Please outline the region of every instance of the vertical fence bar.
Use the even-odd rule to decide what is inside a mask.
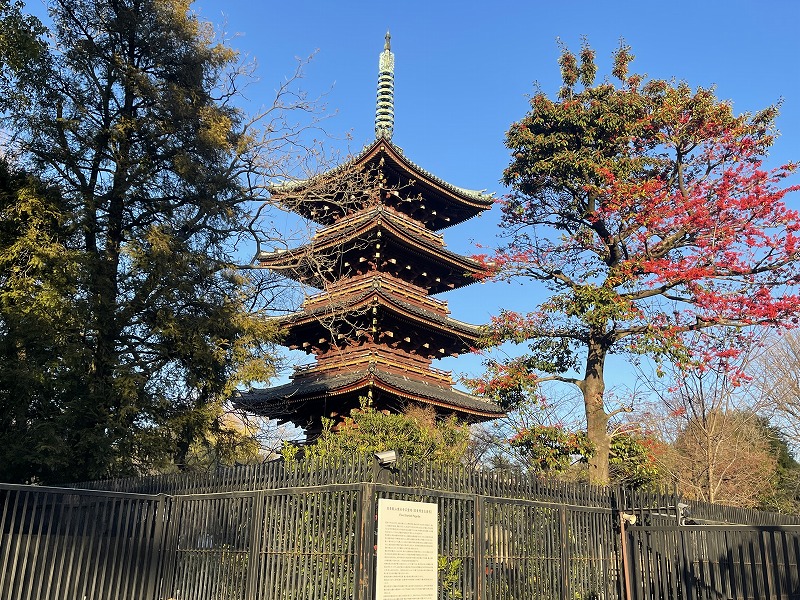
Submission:
[[[759,553],[761,559],[761,563],[765,595],[767,597],[779,597],[776,588],[770,561],[769,551],[770,549],[769,541],[772,537],[768,532],[758,533]]]
[[[159,549],[160,543],[159,537],[162,530],[159,527],[159,519],[162,515],[163,494],[158,497],[148,504],[148,515],[145,521],[145,530],[147,534],[147,551],[140,555],[138,563],[140,565],[141,575],[136,588],[136,594],[147,600],[156,600],[156,588],[161,572],[161,561],[157,559],[160,555]]]
[[[690,575],[692,558],[687,550],[687,539],[691,534],[688,530],[679,526],[676,532],[676,542],[678,554],[677,567],[678,573],[676,574],[680,583],[680,588],[684,598],[690,598],[693,588]]]
[[[11,508],[8,529],[8,542],[3,552],[2,560],[0,560],[0,593],[7,589],[12,590],[14,586],[14,577],[16,569],[19,545],[21,537],[22,523],[24,519],[20,519],[20,525],[17,527],[17,511],[20,504],[20,499],[23,499],[22,505],[28,492],[18,491],[13,491],[8,493],[8,497],[13,497],[13,507]],[[4,507],[4,522],[7,513]],[[3,525],[5,531],[5,521]],[[16,550],[12,547],[16,545]]]
[[[153,525],[147,528],[151,533],[149,561],[144,573],[146,590],[145,595],[146,600],[155,600],[163,594],[159,584],[163,578],[165,557],[164,546],[166,530],[164,525],[167,518],[168,504],[168,499],[164,494],[159,494],[157,500],[149,507],[153,514]]]
[[[99,520],[98,515],[94,515],[89,533],[90,542],[87,551],[90,556],[100,556],[103,552],[103,541],[102,536],[97,535],[97,524]],[[98,573],[96,568],[88,569],[84,579],[82,592],[80,597],[93,597],[94,593],[94,588]]]
[[[62,585],[69,568],[64,566],[71,563],[71,553],[74,549],[74,543],[68,543],[74,538],[76,526],[74,523],[75,513],[74,507],[64,500],[70,496],[66,496],[61,498],[65,509],[62,513],[62,520],[59,524],[59,532],[64,534],[59,536],[63,539],[61,544],[62,548],[58,562],[56,574],[54,598],[58,598],[68,595],[68,590],[62,590]],[[70,557],[69,563],[67,563],[67,559],[68,553]]]
[[[109,585],[109,598],[116,600],[124,600],[127,577],[130,571],[131,544],[139,541],[132,534],[135,527],[140,502],[136,502],[125,500],[120,500],[120,509],[119,514],[113,525],[116,536],[114,560],[114,575]],[[114,596],[110,595],[113,588]]]
[[[160,578],[161,588],[159,592],[159,597],[171,598],[175,595],[174,591],[177,561],[178,534],[184,514],[184,503],[182,497],[176,497],[170,502],[169,511],[169,519],[163,523],[164,533],[161,545],[163,553],[161,560]]]
[[[253,503],[251,516],[248,558],[246,581],[245,600],[256,600],[258,597],[259,568],[261,563],[261,547],[265,523],[264,516],[264,510],[265,500],[264,491],[255,492],[252,498]]]
[[[278,556],[276,552],[282,550],[283,538],[283,531],[280,518],[283,513],[283,506],[285,498],[277,495],[267,495],[264,500],[269,503],[269,510],[264,510],[269,520],[269,528],[267,531],[267,538],[272,546],[273,552],[269,552],[266,548],[263,554],[267,564],[262,568],[263,578],[259,583],[259,585],[266,588],[268,594],[267,598],[272,598],[270,591],[275,586],[272,582],[276,581],[280,566]]]
[[[788,542],[788,537],[786,532],[782,532],[778,543],[781,556],[781,560],[780,565],[783,588],[787,595],[792,589],[792,585],[791,581],[792,577],[792,570],[790,564],[790,556]]]
[[[559,521],[559,528],[560,566],[561,573],[560,582],[560,596],[561,600],[568,600],[569,596],[569,560],[567,518],[566,508],[562,505],[558,507]]]
[[[473,550],[474,554],[474,581],[473,585],[475,592],[475,600],[484,600],[486,596],[486,540],[484,523],[485,503],[485,497],[481,495],[476,495],[474,501],[474,546]]]
[[[45,535],[42,544],[41,554],[42,556],[42,564],[37,583],[35,587],[35,592],[31,599],[30,592],[34,590],[33,584],[29,588],[29,596],[28,600],[38,600],[44,598],[42,591],[46,578],[43,572],[47,563],[52,562],[52,558],[48,561],[48,552],[53,535],[54,519],[56,511],[55,503],[52,500],[52,494],[47,494],[46,507],[50,509],[46,511],[48,514],[46,527],[45,524],[45,514],[42,515],[42,526],[44,527]],[[0,520],[0,531],[2,531],[2,520]]]
[[[30,522],[29,526],[25,527],[25,535],[26,541],[24,549],[22,552],[21,564],[19,568],[19,580],[24,581],[26,572],[28,568],[28,561],[30,554],[30,549],[35,523],[38,516],[40,521],[42,520],[39,514],[40,504],[39,499],[41,495],[34,491],[30,496],[32,498],[31,509],[28,513],[30,517]],[[17,598],[21,598],[25,589],[20,589]]]
[[[11,540],[11,534],[13,531],[13,522],[10,526],[6,526],[8,509],[12,498],[16,499],[18,493],[11,490],[4,490],[3,497],[3,508],[0,517],[0,526],[3,526],[0,530],[0,539],[5,539],[7,540],[0,549],[0,594],[5,592],[5,580],[7,568],[7,557],[10,550]],[[8,528],[8,534],[6,534],[6,528]]]
[[[270,583],[272,590],[276,590],[278,585],[287,580],[287,566],[289,559],[288,552],[292,544],[290,519],[292,515],[292,497],[287,495],[281,495],[277,497],[279,505],[278,519],[275,524],[280,534],[279,538],[280,542],[279,549],[280,553],[274,555],[273,559],[275,563],[274,581]],[[273,592],[273,597],[277,597],[277,593]]]
[[[97,566],[97,570],[99,578],[97,596],[103,599],[109,575],[108,577],[109,570],[108,566],[112,553],[111,546],[112,542],[110,536],[115,519],[116,512],[115,509],[117,503],[116,499],[112,497],[106,502],[102,503],[104,509],[99,513],[103,515],[103,519],[98,521],[100,527],[103,532],[101,539],[102,543],[102,557]],[[72,563],[72,554],[70,557],[70,567]],[[72,545],[74,551],[74,541]]]
[[[54,521],[51,537],[53,538],[53,545],[47,576],[41,579],[46,580],[46,585],[42,598],[52,598],[51,593],[54,580],[60,580],[60,569],[55,568],[59,556],[63,556],[64,552],[64,535],[58,535],[63,531],[65,516],[65,508],[62,500],[63,496],[59,496],[59,504],[53,503]]]
[[[632,587],[630,573],[630,557],[627,540],[629,534],[626,528],[625,516],[621,511],[619,517],[620,539],[620,553],[622,558],[621,563],[623,574],[624,596],[624,600],[632,600]],[[631,543],[632,548],[635,544]]]
[[[307,597],[309,586],[311,584],[308,571],[308,564],[310,552],[309,548],[312,542],[306,535],[305,525],[307,519],[311,519],[311,511],[313,504],[313,494],[302,494],[299,498],[297,515],[295,519],[298,527],[295,534],[296,545],[294,571],[296,574],[296,581],[303,596]]]

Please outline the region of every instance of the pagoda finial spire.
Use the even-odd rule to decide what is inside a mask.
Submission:
[[[390,140],[392,136],[394,124],[394,56],[390,48],[391,35],[388,30],[385,37],[384,49],[379,58],[379,70],[375,127],[376,138],[383,137]]]

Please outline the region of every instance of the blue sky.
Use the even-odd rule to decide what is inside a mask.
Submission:
[[[623,38],[637,56],[632,70],[654,77],[683,79],[694,87],[716,85],[718,97],[732,100],[737,112],[754,111],[780,100],[784,101],[778,123],[781,134],[769,158],[774,165],[800,158],[800,74],[796,63],[800,54],[800,3],[787,1],[604,2],[600,1],[528,2],[443,2],[439,1],[351,2],[261,2],[201,0],[194,5],[206,19],[223,25],[228,34],[237,34],[231,45],[258,59],[261,82],[248,96],[266,101],[276,82],[291,70],[294,58],[317,52],[306,72],[305,86],[311,93],[329,89],[328,108],[338,113],[327,125],[333,133],[352,132],[351,152],[372,141],[378,57],[387,28],[391,30],[395,62],[395,141],[416,163],[457,186],[505,193],[498,180],[510,157],[502,142],[508,125],[525,114],[535,81],[547,93],[555,94],[559,85],[557,38],[576,51],[584,35],[597,52],[600,78],[607,74],[611,54]],[[543,296],[534,284],[478,284],[439,296],[450,304],[453,317],[480,324],[504,307],[525,310]],[[497,211],[443,232],[449,249],[470,255],[475,242],[496,244]],[[473,374],[481,369],[476,357],[466,356],[439,362],[440,367]],[[610,365],[607,383],[631,385],[630,369],[622,362]],[[789,202],[800,209],[797,194]]]
[[[231,46],[257,59],[260,81],[246,92],[254,106],[269,101],[279,81],[294,70],[295,58],[317,53],[306,71],[303,86],[312,94],[328,90],[328,110],[338,113],[326,125],[336,137],[351,132],[352,142],[329,142],[345,151],[356,152],[372,139],[378,57],[387,28],[391,30],[395,62],[395,141],[411,160],[457,186],[505,193],[498,180],[510,157],[502,142],[508,125],[524,115],[535,83],[553,96],[559,87],[557,38],[577,52],[583,35],[597,51],[600,78],[607,74],[611,54],[623,37],[637,55],[632,70],[654,77],[683,79],[694,87],[716,85],[719,98],[732,100],[737,112],[754,111],[783,99],[778,125],[782,133],[769,159],[775,165],[800,157],[800,33],[800,2],[793,0],[668,2],[579,0],[547,2],[399,0],[378,2],[316,1],[198,0],[193,7],[233,37]],[[439,296],[449,302],[453,317],[475,323],[485,322],[502,307],[526,310],[542,297],[541,291],[529,283],[476,285]],[[496,244],[497,216],[496,211],[444,232],[449,249],[466,254],[474,253],[474,243]],[[437,367],[475,374],[481,367],[475,357],[443,360]],[[610,385],[630,379],[623,362],[608,372]],[[40,0],[28,0],[31,10],[41,12]],[[797,193],[788,203],[800,209]]]

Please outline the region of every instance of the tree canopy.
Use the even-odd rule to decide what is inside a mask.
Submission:
[[[46,61],[47,51],[42,36],[46,31],[39,20],[23,12],[24,4],[20,1],[0,0],[0,112],[20,103],[24,104],[30,101],[28,95],[38,75],[44,71],[42,67]]]
[[[0,33],[4,82],[18,86],[12,76],[22,50],[35,52],[44,76],[25,82],[30,101],[9,106],[4,124],[16,141],[0,179],[4,223],[0,237],[0,344],[6,360],[0,368],[0,400],[3,404],[0,479],[62,481],[148,472],[169,465],[185,467],[189,451],[205,440],[224,437],[224,400],[240,382],[268,379],[274,371],[271,344],[278,334],[266,315],[255,274],[237,269],[236,243],[252,229],[262,190],[256,183],[269,176],[270,140],[278,138],[286,148],[297,131],[282,131],[279,120],[260,131],[257,120],[269,111],[250,119],[238,106],[240,76],[248,74],[236,53],[215,37],[213,26],[198,19],[183,0],[52,0],[49,5],[52,23],[50,48],[35,36],[43,32],[14,5],[0,4],[0,10],[16,12]],[[15,50],[6,43],[8,32],[29,32],[29,46]],[[291,106],[279,98],[275,103],[282,113]]]
[[[323,420],[323,431],[315,443],[304,448],[304,455],[309,456],[345,459],[354,455],[368,455],[387,450],[399,450],[405,458],[431,461],[446,464],[455,464],[461,462],[467,454],[470,436],[469,426],[453,417],[446,419],[437,419],[433,407],[408,406],[403,414],[377,410],[365,405],[360,409],[356,409],[339,422],[329,419]],[[286,444],[283,453],[286,458],[293,458],[297,453],[297,447]]]
[[[589,461],[592,482],[609,481],[610,418],[625,407],[607,407],[605,361],[610,352],[652,356],[699,368],[724,367],[746,338],[748,328],[758,326],[785,327],[796,323],[800,299],[791,287],[798,282],[799,216],[783,204],[786,194],[798,188],[782,184],[795,165],[766,169],[762,160],[775,138],[776,105],[753,114],[735,115],[731,103],[717,99],[712,88],[691,88],[687,83],[650,79],[628,72],[633,56],[625,44],[614,53],[612,80],[596,83],[595,52],[585,44],[578,57],[565,48],[559,61],[564,85],[555,100],[538,90],[531,100],[531,111],[510,127],[505,140],[513,158],[502,179],[514,191],[501,201],[502,223],[509,242],[490,256],[483,255],[487,276],[499,279],[521,277],[541,282],[553,295],[525,314],[507,311],[494,318],[485,342],[488,347],[509,341],[529,346],[529,352],[506,362],[490,362],[486,376],[476,383],[477,391],[495,396],[508,407],[525,400],[542,380],[555,380],[576,384],[583,394],[588,438],[594,452]],[[715,336],[721,328],[733,328],[741,333],[733,344],[722,344],[732,336]],[[687,333],[702,332],[693,344],[687,343]]]

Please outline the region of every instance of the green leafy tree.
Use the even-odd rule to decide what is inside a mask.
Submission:
[[[746,328],[758,325],[781,327],[796,322],[800,301],[788,285],[798,280],[800,218],[783,204],[783,197],[796,187],[781,187],[793,164],[771,171],[762,168],[762,158],[774,140],[775,106],[754,114],[734,115],[731,104],[717,99],[712,89],[691,89],[687,84],[645,79],[628,71],[632,56],[627,45],[615,52],[612,75],[618,83],[595,83],[594,51],[585,44],[579,57],[565,49],[559,59],[564,85],[555,101],[539,90],[531,99],[531,111],[507,131],[506,144],[513,158],[502,179],[514,192],[502,202],[502,225],[511,241],[492,256],[483,256],[487,276],[499,279],[522,277],[544,284],[553,295],[526,314],[507,311],[494,319],[484,344],[490,346],[510,342],[529,345],[530,351],[510,361],[490,362],[488,373],[474,387],[510,408],[528,398],[542,381],[553,380],[576,385],[582,392],[588,438],[595,450],[589,461],[591,482],[602,483],[609,481],[610,419],[621,409],[607,406],[605,361],[611,352],[665,358],[683,365],[724,364],[739,348],[720,344],[716,332],[729,327],[741,332],[737,344],[747,345]],[[687,333],[704,332],[696,345],[687,343]]]
[[[74,375],[88,359],[81,335],[83,330],[75,302],[78,254],[70,245],[71,233],[61,208],[60,194],[24,172],[15,171],[3,159],[0,163],[0,366],[0,472],[4,480],[21,481],[45,479],[51,473],[67,469],[76,448],[82,447],[77,431],[71,434],[71,405],[79,394],[82,382]]]
[[[366,455],[386,450],[399,450],[405,458],[452,464],[461,462],[467,453],[470,436],[469,427],[455,418],[437,419],[435,412],[431,407],[409,406],[404,413],[391,413],[387,411],[379,411],[367,406],[352,411],[351,415],[338,421],[326,418],[323,422],[323,430],[316,443],[304,448],[305,455],[314,457],[343,458],[359,454]],[[285,445],[284,456],[293,459],[297,452],[296,446]]]
[[[663,451],[664,443],[640,427],[628,427],[612,436],[609,459],[611,481],[633,488],[648,487],[653,487],[661,485],[666,481],[666,475],[658,462],[658,457]]]
[[[287,83],[272,106],[250,118],[236,107],[241,76],[248,73],[233,50],[216,40],[211,24],[200,21],[182,0],[53,0],[50,4],[53,46],[40,62],[49,70],[34,89],[33,102],[15,106],[5,122],[19,141],[25,163],[49,189],[58,190],[58,209],[52,218],[65,233],[51,238],[69,250],[61,255],[36,237],[39,215],[14,205],[20,228],[5,241],[6,259],[19,266],[26,261],[18,243],[27,242],[33,256],[44,253],[58,265],[54,282],[46,264],[4,281],[6,297],[31,296],[27,317],[35,320],[43,348],[31,354],[32,339],[16,340],[18,355],[40,363],[42,412],[13,420],[14,428],[27,428],[34,451],[13,475],[0,469],[1,479],[31,473],[44,480],[86,479],[186,466],[190,454],[197,456],[197,444],[224,438],[224,401],[239,382],[269,379],[273,371],[271,342],[278,334],[265,316],[265,283],[250,272],[237,270],[236,249],[244,233],[256,230],[262,180],[279,169],[269,153],[277,146],[289,147],[301,131],[288,128],[285,114],[293,107]],[[18,333],[22,326],[17,305],[4,322]],[[313,111],[312,102],[298,96],[296,105]],[[13,373],[3,364],[3,381],[12,381]],[[39,458],[48,451],[56,455],[50,464]],[[29,412],[38,398],[26,394]]]
[[[24,4],[20,1],[0,0],[0,112],[7,110],[16,104],[28,102],[31,89],[38,76],[45,71],[46,47],[41,37],[46,31],[39,20],[32,16],[23,13]]]
[[[589,458],[593,453],[593,449],[584,432],[571,431],[559,426],[549,426],[540,425],[520,430],[510,441],[512,447],[522,448],[537,472],[546,473],[559,473],[567,470],[573,463],[576,457]]]
[[[585,431],[572,431],[560,426],[548,426],[540,425],[527,429],[523,429],[510,439],[511,446],[522,451],[530,465],[537,474],[555,476],[564,474],[578,462],[585,463],[594,455],[594,449]],[[651,449],[653,441],[635,431],[617,432],[611,439],[609,460],[611,481],[631,487],[640,487],[656,483],[661,479],[661,473]]]

